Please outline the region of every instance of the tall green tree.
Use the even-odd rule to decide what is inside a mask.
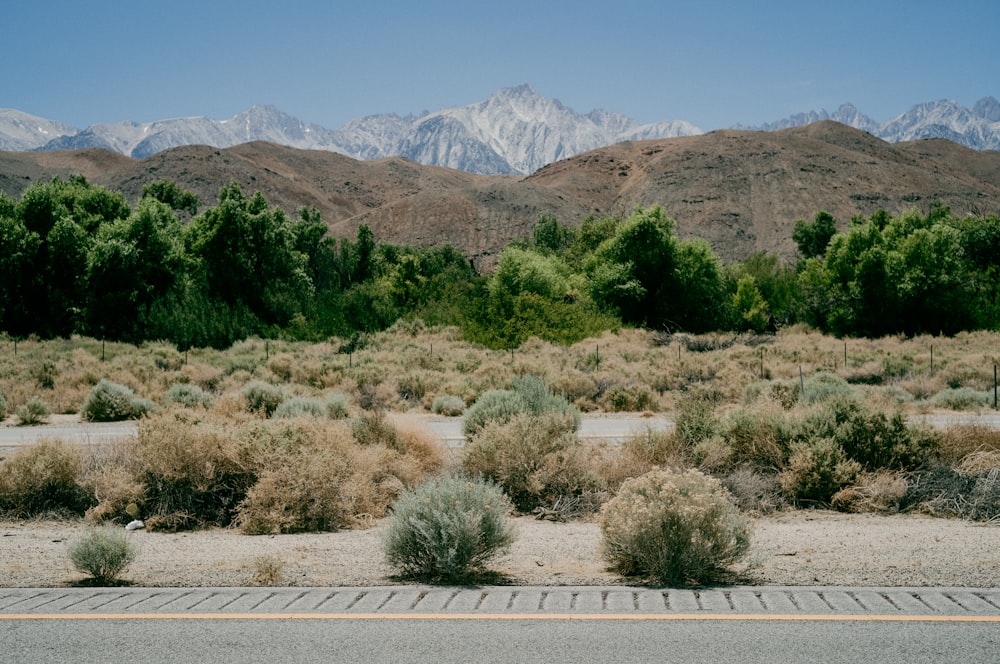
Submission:
[[[834,217],[825,211],[819,211],[813,221],[797,220],[794,225],[792,237],[797,244],[800,253],[805,259],[824,256],[829,243],[837,231]]]
[[[660,206],[645,209],[638,208],[616,228],[613,236],[600,244],[590,257],[589,270],[594,301],[620,316],[624,322],[658,329],[670,323],[670,306],[669,297],[673,284],[676,244],[674,234],[675,222],[667,216]]]
[[[201,261],[205,282],[212,296],[231,305],[244,305],[267,325],[285,326],[294,315],[303,311],[313,294],[313,285],[308,273],[308,257],[296,249],[296,238],[291,221],[280,208],[270,208],[259,191],[249,198],[235,182],[221,189],[218,207],[210,207],[192,222],[189,245],[192,253]]]

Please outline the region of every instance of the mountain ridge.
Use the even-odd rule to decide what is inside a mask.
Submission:
[[[183,146],[138,159],[101,149],[53,152],[0,152],[0,190],[15,197],[33,183],[80,173],[93,183],[121,192],[132,203],[138,199],[146,183],[167,179],[197,194],[204,205],[214,205],[221,187],[235,181],[247,192],[260,191],[269,202],[294,216],[304,205],[317,209],[335,237],[352,237],[362,223],[370,227],[380,241],[411,245],[453,245],[482,270],[489,270],[501,250],[512,240],[528,237],[540,214],[552,214],[563,224],[576,225],[588,216],[626,215],[637,206],[661,205],[676,222],[679,237],[704,237],[724,261],[740,260],[763,250],[793,261],[797,248],[791,237],[794,222],[827,210],[845,228],[854,215],[869,216],[880,208],[895,214],[915,207],[925,213],[934,202],[950,207],[957,216],[1000,214],[1000,152],[974,150],[943,139],[889,143],[866,132],[829,120],[776,131],[720,130],[700,135],[618,143],[551,163],[528,176],[475,174],[443,167],[422,165],[400,157],[363,160],[324,150],[305,150],[260,141],[229,147]]]
[[[17,151],[103,148],[140,159],[175,146],[201,144],[222,148],[259,140],[304,149],[327,150],[364,160],[401,156],[425,165],[439,165],[475,173],[527,175],[552,162],[620,142],[704,134],[701,128],[679,119],[642,124],[620,113],[596,109],[582,115],[557,100],[542,96],[526,83],[517,87],[501,88],[481,102],[415,115],[380,114],[356,118],[333,130],[299,120],[272,106],[254,106],[223,121],[202,117],[176,118],[144,123],[127,121],[111,124],[94,124],[82,130],[10,109],[0,109],[0,149]],[[802,113],[756,127],[734,128],[773,131],[830,119],[866,131],[891,142],[941,137],[978,150],[1000,150],[1000,101],[985,96],[968,109],[949,99],[919,104],[883,123],[872,119],[850,104],[844,104],[832,113],[822,110]]]

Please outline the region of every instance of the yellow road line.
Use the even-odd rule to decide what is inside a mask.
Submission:
[[[783,621],[806,622],[838,621],[877,622],[951,622],[1000,623],[1000,615],[903,615],[797,614],[654,614],[632,613],[619,614],[521,613],[331,613],[70,613],[0,614],[0,621],[30,620],[324,620],[329,621],[354,620],[481,621],[485,620],[508,621],[745,621]]]

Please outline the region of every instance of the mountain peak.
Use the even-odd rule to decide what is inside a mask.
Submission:
[[[444,166],[479,173],[531,173],[544,165],[585,151],[624,141],[686,136],[703,133],[696,125],[674,119],[642,125],[625,115],[598,109],[582,115],[553,98],[540,95],[530,83],[498,89],[482,102],[404,117],[395,114],[373,115],[351,120],[335,131],[301,121],[270,104],[258,104],[224,121],[203,117],[180,118],[144,123],[93,124],[82,131],[17,111],[0,109],[0,150],[47,150],[101,147],[140,158],[171,147],[194,144],[226,147],[251,141],[266,141],[293,147],[334,151],[360,159],[403,156],[423,164]],[[940,136],[975,149],[1000,150],[1000,103],[993,97],[983,97],[970,110],[949,99],[915,105],[902,114],[882,124],[863,114],[851,102],[840,105],[834,113],[813,110],[749,129],[778,130],[830,119],[892,142]]]

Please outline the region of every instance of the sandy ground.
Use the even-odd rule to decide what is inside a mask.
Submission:
[[[1000,527],[914,515],[863,515],[820,511],[790,511],[762,517],[755,522],[753,548],[745,564],[738,569],[740,584],[896,587],[934,586],[991,588],[1000,586]],[[138,546],[138,556],[122,577],[137,586],[218,587],[258,585],[259,558],[281,561],[281,574],[274,586],[368,586],[401,583],[383,560],[381,541],[382,523],[369,529],[334,533],[250,537],[224,528],[175,534],[136,531],[128,534]],[[600,530],[594,522],[554,523],[521,516],[515,520],[519,536],[513,548],[492,566],[507,583],[527,585],[609,585],[637,583],[608,571],[600,553]],[[87,578],[72,567],[67,554],[70,543],[87,531],[84,523],[65,521],[0,522],[0,587],[53,587],[73,585]]]

